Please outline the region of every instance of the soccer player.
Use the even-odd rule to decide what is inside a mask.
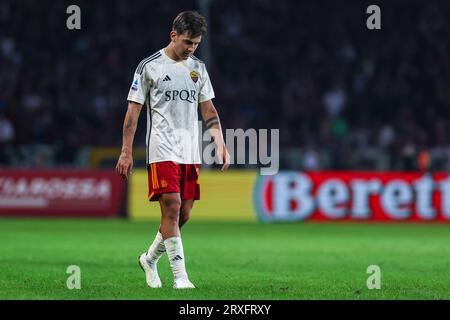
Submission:
[[[158,201],[161,209],[161,222],[156,236],[148,251],[139,257],[139,264],[145,273],[148,286],[152,288],[162,287],[157,268],[157,263],[162,254],[166,251],[174,277],[174,289],[196,288],[190,281],[185,266],[185,259],[180,229],[188,220],[195,200],[199,200],[200,196],[199,174],[200,150],[198,143],[198,107],[216,145],[216,154],[223,171],[229,167],[230,157],[224,142],[218,113],[212,102],[215,95],[204,63],[193,55],[206,32],[206,19],[195,11],[186,11],[181,13],[174,19],[170,36],[170,44],[140,62],[136,70],[128,96],[128,106],[123,127],[123,145],[115,171],[127,180],[133,168],[132,146],[138,119],[144,103],[147,110],[147,134],[146,138],[149,191],[148,197],[150,201]]]

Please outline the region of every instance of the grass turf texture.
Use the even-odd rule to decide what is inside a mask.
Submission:
[[[163,288],[151,289],[146,286],[144,274],[137,264],[137,256],[147,249],[157,230],[158,222],[138,222],[123,220],[58,220],[36,219],[0,219],[0,299],[263,299],[450,299],[450,225],[386,224],[313,224],[309,223],[264,225],[247,223],[221,223],[192,221],[182,230],[188,272],[197,289],[177,291],[171,287],[173,282],[166,254],[162,257],[158,265]],[[65,286],[69,275],[65,272],[69,265],[78,265],[81,269],[81,290],[70,290]],[[378,265],[381,269],[381,290],[369,290],[365,284],[369,276],[366,272],[368,265]]]

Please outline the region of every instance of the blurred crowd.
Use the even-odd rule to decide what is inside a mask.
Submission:
[[[425,169],[450,170],[450,1],[380,1],[382,30],[368,30],[366,24],[368,3],[357,1],[285,1],[251,0],[241,1],[211,0],[209,5],[208,56],[207,64],[216,95],[215,104],[221,116],[223,128],[280,128],[280,143],[283,167],[298,169],[383,169],[404,170]],[[134,70],[141,59],[167,45],[172,20],[179,11],[199,8],[197,1],[78,1],[81,11],[81,30],[68,30],[66,26],[68,1],[25,1],[3,0],[0,4],[0,164],[13,165],[21,146],[53,146],[55,164],[73,164],[79,151],[86,146],[120,146],[127,96]],[[145,145],[145,114],[141,115],[135,145]]]

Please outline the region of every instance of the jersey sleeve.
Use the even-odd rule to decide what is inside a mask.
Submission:
[[[140,74],[139,72],[138,74],[137,69],[134,75],[132,83],[129,91],[127,100],[141,104],[145,104],[146,97],[150,89],[151,85],[151,79],[147,78],[145,70],[142,70]]]
[[[204,67],[203,74],[203,80],[200,88],[199,99],[199,103],[207,101],[213,99],[215,96],[213,88],[207,71]]]

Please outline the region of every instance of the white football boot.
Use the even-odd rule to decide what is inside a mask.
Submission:
[[[147,285],[151,288],[161,288],[162,284],[157,271],[157,267],[155,264],[152,268],[146,258],[146,253],[142,253],[138,260],[140,266],[145,273]]]
[[[196,287],[190,282],[188,278],[179,278],[174,281],[174,283],[173,287],[176,289],[192,289]]]

